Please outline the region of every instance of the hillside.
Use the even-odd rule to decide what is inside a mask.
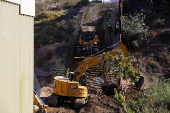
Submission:
[[[118,34],[114,37],[114,28],[111,34],[109,35],[107,25],[110,18],[114,23],[118,18],[118,3],[92,3],[87,5],[83,2],[76,5],[65,8],[62,1],[58,2],[49,2],[43,1],[37,1],[36,6],[40,5],[47,3],[48,9],[40,9],[46,11],[46,10],[55,12],[55,15],[50,12],[45,13],[47,17],[42,16],[40,10],[37,9],[37,15],[35,18],[35,51],[34,56],[35,62],[34,71],[38,78],[40,84],[41,90],[40,98],[47,104],[48,98],[53,92],[53,76],[63,76],[67,75],[69,71],[75,69],[75,64],[74,60],[75,52],[79,34],[80,26],[84,24],[97,26],[97,34],[100,38],[102,47],[101,50],[109,46],[118,42]],[[153,81],[152,77],[158,77],[160,78],[166,76],[167,78],[170,74],[170,54],[169,56],[170,48],[170,42],[169,38],[170,34],[170,16],[168,12],[163,10],[159,11],[152,10],[150,14],[145,13],[150,11],[149,6],[146,5],[146,8],[143,13],[146,14],[146,24],[150,27],[149,31],[150,35],[146,43],[136,48],[131,48],[127,46],[129,51],[135,58],[133,65],[136,69],[140,70],[145,79],[142,87],[140,91],[137,90],[134,83],[129,84],[126,91],[126,102],[127,104],[136,97],[143,94],[151,86]],[[66,101],[64,104],[57,107],[48,107],[47,109],[48,113],[61,112],[69,112],[73,113],[82,112],[87,112],[92,113],[99,112],[124,112],[122,106],[114,99],[114,95],[109,95],[105,92],[101,90],[101,87],[98,87],[100,82],[95,80],[101,79],[105,82],[109,82],[104,79],[108,76],[109,80],[112,76],[102,75],[107,73],[102,70],[105,68],[109,68],[109,65],[102,63],[87,70],[87,86],[89,90],[90,95],[90,99],[86,105],[82,108],[78,110],[74,110],[72,104]],[[124,80],[122,84],[127,84]],[[125,39],[122,43],[126,44]],[[62,3],[63,7],[60,7]],[[140,9],[138,12],[141,13]],[[149,15],[152,13],[154,15]]]

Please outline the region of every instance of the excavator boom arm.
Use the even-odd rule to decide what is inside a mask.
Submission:
[[[114,56],[115,54],[116,56],[116,51],[117,49],[121,49],[124,53],[124,56],[127,57],[128,55],[128,51],[126,47],[123,43],[119,42],[119,43],[113,45],[101,51],[94,55],[83,60],[77,68],[75,72],[75,73],[79,72],[78,76],[77,76],[75,81],[79,81],[79,80],[85,71],[89,68],[97,64],[99,64],[99,63],[104,61],[105,60],[105,56],[102,55],[102,52],[106,52],[107,51],[115,46],[119,45],[118,46],[118,48],[116,49],[114,49],[108,53]]]
[[[48,106],[44,104],[44,103],[36,93],[35,90],[33,94],[34,98],[34,104],[40,107],[40,110],[43,110],[40,112],[47,113],[46,107]]]

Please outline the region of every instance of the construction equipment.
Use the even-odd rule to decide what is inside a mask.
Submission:
[[[47,113],[47,112],[46,108],[49,106],[44,104],[44,103],[36,93],[35,90],[33,94],[34,98],[34,104],[38,106],[39,108],[39,113]]]
[[[78,45],[76,49],[76,57],[73,58],[76,59],[80,59],[80,60],[85,58],[89,56],[98,52],[100,47],[100,43],[97,35],[96,34],[96,30],[95,26],[82,26],[81,29],[81,36],[80,34]]]
[[[88,57],[82,61],[74,72],[70,72],[68,77],[60,76],[58,76],[54,77],[54,87],[53,94],[49,97],[48,104],[48,105],[52,106],[56,106],[59,103],[65,101],[69,101],[67,100],[74,102],[74,107],[77,108],[81,107],[83,105],[87,102],[88,98],[88,91],[86,85],[86,70],[91,67],[104,61],[105,60],[105,56],[102,55],[102,52],[105,52],[114,47],[117,46],[116,48],[109,52],[112,55],[116,55],[116,51],[117,49],[121,49],[124,53],[124,56],[128,56],[128,52],[125,45],[123,43],[119,42],[119,43],[113,45],[99,52],[92,56]]]

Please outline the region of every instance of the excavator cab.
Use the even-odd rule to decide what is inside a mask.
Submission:
[[[79,82],[79,85],[84,86],[86,86],[86,76],[87,75],[83,74],[78,82]],[[71,81],[75,80],[79,73],[76,73],[76,74],[73,72],[69,72],[69,73],[68,77],[70,81]]]
[[[80,85],[82,86],[86,86],[86,76],[87,75],[83,74],[80,79],[79,82]]]
[[[87,75],[83,74],[78,82],[79,82],[79,85],[84,86],[86,86],[86,76]],[[76,73],[76,74],[73,72],[69,72],[69,73],[68,77],[70,81],[71,81],[75,80],[79,73]]]
[[[69,72],[69,73],[68,77],[70,81],[73,81],[75,75],[74,72]]]

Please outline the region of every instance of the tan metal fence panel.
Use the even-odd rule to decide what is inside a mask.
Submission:
[[[14,4],[6,2],[0,1],[0,101],[0,113],[32,113],[33,111],[33,61],[33,45],[34,41],[33,37],[34,33],[33,29],[34,18],[29,16],[19,15],[19,5]]]

